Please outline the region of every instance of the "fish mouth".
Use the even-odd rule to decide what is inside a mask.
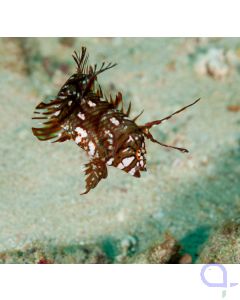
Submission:
[[[136,168],[135,175],[136,177],[140,177],[141,176],[141,172],[144,171],[144,172],[148,170],[147,169],[144,165],[143,167],[139,166]]]
[[[137,169],[134,175],[136,177],[140,177],[141,175],[139,169]]]

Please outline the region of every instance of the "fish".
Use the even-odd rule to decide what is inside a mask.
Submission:
[[[42,122],[40,127],[33,127],[32,131],[39,141],[65,142],[69,140],[74,142],[87,153],[89,160],[84,169],[85,177],[86,189],[81,195],[86,194],[97,186],[100,181],[108,177],[108,167],[112,166],[121,170],[137,178],[141,177],[141,172],[146,170],[146,149],[145,138],[164,147],[172,148],[184,153],[188,153],[188,149],[168,145],[156,140],[153,136],[150,131],[153,126],[159,125],[198,102],[200,98],[196,100],[192,103],[178,110],[165,118],[149,122],[142,125],[137,125],[136,121],[144,111],[133,118],[130,117],[131,107],[131,101],[126,109],[123,103],[123,97],[121,92],[116,93],[115,97],[103,95],[102,88],[98,81],[98,76],[102,73],[115,67],[117,64],[103,62],[99,68],[97,64],[91,65],[88,64],[89,55],[87,51],[86,47],[82,47],[79,53],[75,51],[72,56],[76,64],[76,71],[64,84],[61,88],[56,97],[48,102],[41,102],[36,106],[33,119]]]

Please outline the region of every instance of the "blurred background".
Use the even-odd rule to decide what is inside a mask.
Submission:
[[[240,38],[1,38],[0,43],[0,121],[1,132],[0,139],[1,170],[0,184],[0,263],[196,263],[201,262],[238,263],[240,258],[240,138]],[[74,50],[78,50],[85,45],[90,55],[90,63],[117,62],[117,67],[100,75],[98,79],[106,95],[122,92],[125,103],[132,102],[132,118],[144,108],[144,113],[138,120],[138,124],[162,118],[201,97],[200,102],[152,131],[157,139],[165,143],[187,148],[191,153],[184,154],[147,142],[147,171],[138,179],[110,166],[108,178],[85,196],[79,196],[85,186],[85,179],[81,168],[87,160],[85,153],[72,142],[52,144],[38,141],[31,132],[33,111],[38,102],[54,97],[64,83],[75,71],[76,66],[71,56]]]

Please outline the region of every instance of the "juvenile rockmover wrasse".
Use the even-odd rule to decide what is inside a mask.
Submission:
[[[86,194],[98,184],[100,180],[107,177],[107,166],[114,166],[136,177],[140,177],[140,171],[146,171],[146,159],[145,138],[146,138],[165,147],[176,149],[184,153],[189,151],[183,148],[167,145],[156,140],[149,131],[152,127],[160,124],[189,107],[195,104],[199,99],[168,116],[162,119],[150,122],[140,126],[136,124],[136,120],[142,113],[132,119],[129,117],[131,109],[131,101],[127,110],[124,109],[122,95],[119,91],[114,98],[103,96],[102,90],[97,80],[97,76],[103,72],[117,65],[110,63],[106,65],[104,61],[99,69],[96,64],[94,66],[88,65],[88,55],[85,47],[82,47],[81,56],[75,50],[73,58],[77,66],[76,72],[71,76],[62,87],[56,97],[48,103],[42,102],[36,106],[35,117],[32,119],[43,120],[43,127],[37,128],[32,128],[33,133],[39,140],[44,141],[52,139],[55,142],[63,142],[67,140],[72,140],[80,147],[87,152],[90,161],[85,165],[86,183],[86,191],[81,194]]]

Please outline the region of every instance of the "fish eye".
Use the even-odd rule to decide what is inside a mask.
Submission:
[[[135,157],[136,155],[137,160],[141,160],[141,150],[139,149],[137,149],[136,153]]]
[[[82,84],[86,84],[87,82],[87,77],[84,77],[82,80]]]

